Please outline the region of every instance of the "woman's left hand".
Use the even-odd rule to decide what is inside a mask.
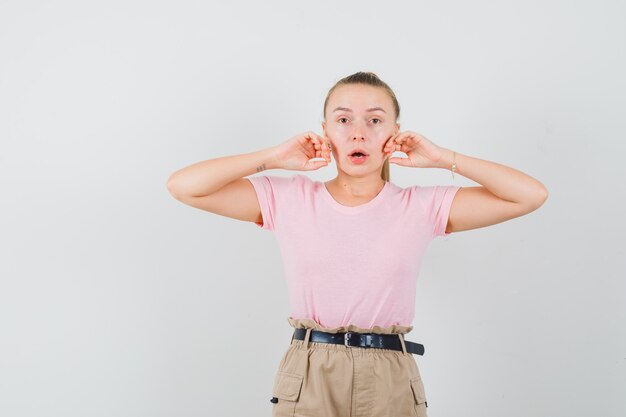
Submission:
[[[439,162],[443,155],[442,149],[423,136],[417,133],[409,131],[405,131],[391,137],[386,143],[383,149],[384,156],[389,158],[389,162],[402,166],[422,168],[433,168],[438,167]],[[408,158],[390,157],[396,150],[407,154]]]

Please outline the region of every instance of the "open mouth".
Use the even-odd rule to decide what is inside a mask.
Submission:
[[[360,149],[356,149],[349,154],[349,156],[353,157],[357,157],[359,158],[369,156],[365,151]]]
[[[348,155],[350,159],[353,163],[360,163],[364,162],[369,155],[363,150],[354,150]]]

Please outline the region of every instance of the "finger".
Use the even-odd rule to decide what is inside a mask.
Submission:
[[[387,153],[390,155],[397,150],[399,150],[397,143],[397,140],[400,135],[400,133],[398,133],[391,138],[386,148]]]
[[[383,153],[385,156],[386,157],[390,156],[396,151],[395,146],[393,143],[393,140],[389,140],[385,145],[385,146],[383,149]]]
[[[311,145],[313,149],[314,154],[313,158],[319,158],[324,159],[326,163],[330,160],[327,155],[327,148],[325,142],[321,136],[312,131],[307,131],[306,135],[309,140],[308,141]]]
[[[313,149],[314,155],[314,157],[323,157],[321,156],[322,150],[322,146],[320,138],[316,133],[312,131],[307,131],[309,132],[306,132],[307,141]]]
[[[317,137],[319,138],[320,150],[319,148],[320,157],[325,159],[327,160],[329,159],[329,155],[330,153],[328,143],[320,136]]]
[[[390,141],[389,148],[389,156],[391,156],[395,151],[399,151],[401,147],[399,143],[404,134],[403,132],[399,132],[399,133],[393,136]]]
[[[402,152],[406,152],[415,149],[418,145],[418,139],[416,135],[412,133],[408,133],[403,139],[400,145],[401,149]]]
[[[383,151],[386,154],[392,154],[395,149],[395,141],[394,143],[395,138],[399,135],[395,134],[388,139],[384,146]]]
[[[304,134],[305,142],[306,140],[306,145],[309,147],[315,148],[315,140],[313,136],[312,137],[311,132],[307,132]]]
[[[385,157],[389,157],[396,151],[395,147],[391,141],[385,148],[384,153]]]
[[[321,158],[322,146],[318,138],[316,136],[313,140],[313,142],[315,150],[315,157],[319,158],[320,156]]]
[[[389,157],[389,162],[392,163],[402,166],[412,166],[409,158],[395,157],[391,157],[390,159]]]
[[[325,158],[324,153],[325,155],[326,147],[325,142],[323,138],[319,135],[317,135],[314,131],[310,133],[314,136],[314,140],[316,152],[316,156],[318,157]]]
[[[303,152],[310,158],[314,158],[317,156],[317,152],[315,144],[315,138],[310,136],[309,132],[308,132],[304,134],[305,141],[306,142],[302,144]]]
[[[308,141],[314,145],[319,145],[320,141],[320,137],[315,132],[311,131],[307,131],[305,134],[305,138],[306,137]]]
[[[405,143],[410,146],[413,147],[417,146],[417,145],[419,141],[417,136],[413,133],[410,133],[405,139]]]
[[[328,165],[328,162],[326,161],[308,161],[306,165],[307,170],[316,170],[322,167],[324,167]]]
[[[324,158],[330,161],[330,156],[332,151],[331,146],[330,140],[327,136],[325,132],[324,131],[324,136],[319,138],[323,146],[322,147]]]
[[[400,143],[404,143],[411,142],[412,138],[412,134],[409,132],[405,132],[407,133],[403,134],[402,141],[401,139]]]
[[[311,143],[317,148],[319,147],[319,142],[320,144],[319,137],[313,132],[309,132],[308,134],[311,139]]]
[[[394,140],[394,143],[397,145],[401,144],[405,139],[408,133],[409,132],[401,132],[403,133],[399,133]]]

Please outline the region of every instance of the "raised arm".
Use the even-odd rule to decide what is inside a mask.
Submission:
[[[278,169],[274,147],[254,152],[230,156],[225,156],[198,162],[174,172],[167,180],[167,188],[171,195],[178,200],[188,205],[223,216],[251,222],[261,222],[262,218],[259,203],[254,188],[246,176],[269,169]]]
[[[390,163],[411,167],[452,169],[454,163],[456,168],[455,172],[480,184],[476,187],[461,187],[455,194],[451,204],[445,233],[455,232],[485,227],[506,221],[529,213],[539,208],[548,198],[548,190],[540,181],[520,171],[502,164],[465,155],[436,145],[421,134],[409,130],[392,136],[384,146],[385,155],[389,156]],[[407,153],[408,158],[392,157],[394,151]]]
[[[278,145],[258,151],[239,155],[219,157],[196,163],[175,172],[168,178],[167,189],[176,199],[188,205],[220,215],[250,222],[263,223],[261,210],[254,186],[246,176],[270,169],[283,169],[305,171],[315,170],[327,165],[330,161],[330,151],[322,137],[310,131],[296,135]]]
[[[548,199],[548,190],[540,181],[514,168],[494,162],[456,153],[457,173],[475,181],[482,185],[474,187],[462,187],[456,194],[451,206],[446,231],[448,233],[480,228],[503,222],[529,213],[539,208]],[[442,147],[443,156],[437,165],[441,168],[449,169],[453,162],[453,151]]]

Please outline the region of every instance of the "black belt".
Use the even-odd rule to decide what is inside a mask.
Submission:
[[[364,333],[353,332],[331,333],[315,330],[311,330],[309,342],[317,342],[338,344],[342,344],[348,347],[364,347],[381,348],[402,351],[402,347],[399,338],[398,334],[386,334]],[[404,340],[406,351],[415,354],[424,355],[424,346],[421,344]],[[303,328],[298,328],[294,330],[293,339],[304,340],[307,329]]]

